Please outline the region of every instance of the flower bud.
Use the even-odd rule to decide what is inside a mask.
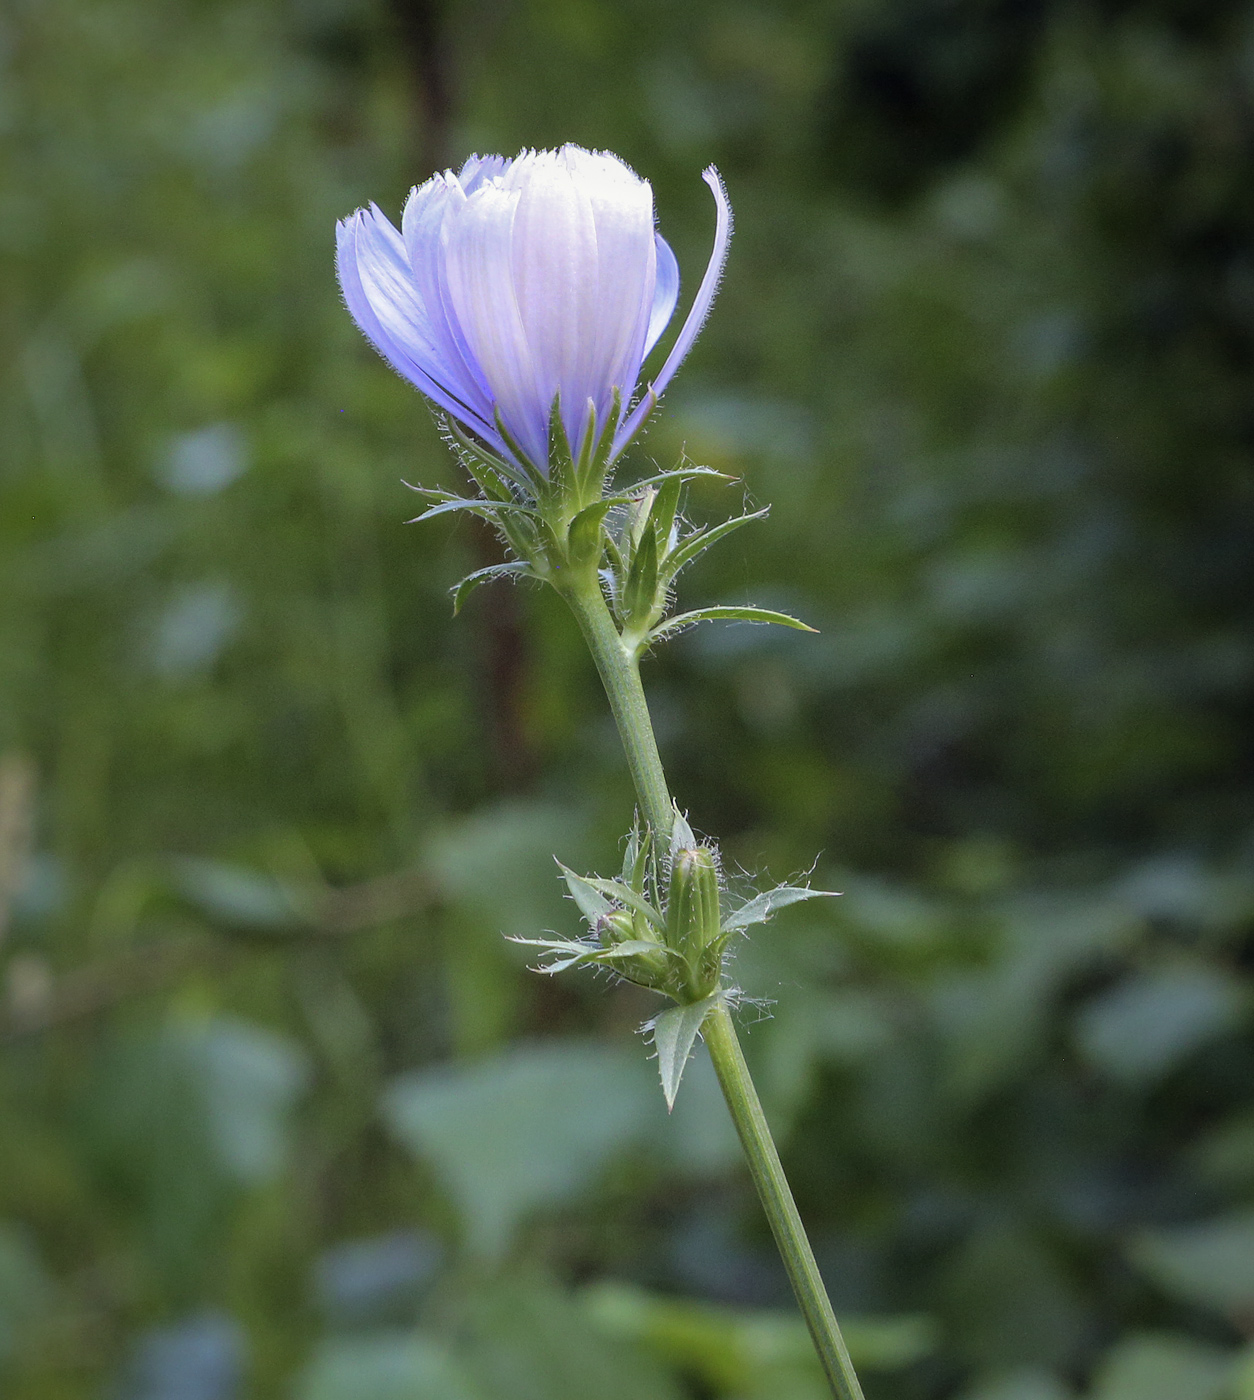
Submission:
[[[635,939],[637,936],[632,915],[624,910],[613,910],[597,918],[595,933],[603,946],[610,947],[620,943]]]
[[[720,913],[717,858],[714,852],[708,845],[679,850],[673,858],[667,905],[667,941],[670,946],[683,953],[692,967],[700,967],[702,950],[717,939],[720,931]]]

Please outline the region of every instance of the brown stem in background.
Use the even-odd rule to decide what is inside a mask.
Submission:
[[[449,0],[391,0],[391,7],[410,73],[416,131],[414,146],[418,167],[426,172],[444,168],[452,160],[450,130],[454,102],[452,68],[448,39]]]
[[[528,786],[538,766],[523,718],[528,649],[518,601],[508,588],[495,588],[485,604],[472,609],[469,623],[478,633],[483,669],[484,721],[488,730],[497,788],[513,791]],[[456,87],[450,24],[454,7],[450,0],[391,0],[391,8],[410,73],[414,107],[414,147],[416,178],[453,163],[451,126],[456,103]],[[504,556],[494,533],[477,519],[471,524],[475,569],[501,562]]]
[[[33,811],[36,783],[35,765],[28,756],[20,752],[13,751],[0,756],[0,944],[4,939],[9,920],[12,901],[20,890],[26,876],[33,834]]]

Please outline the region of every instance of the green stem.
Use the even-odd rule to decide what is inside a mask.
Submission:
[[[673,807],[656,742],[639,673],[635,650],[624,644],[594,576],[559,590],[573,611],[600,674],[621,739],[645,821],[653,829],[665,854],[673,823]]]
[[[732,1018],[723,1000],[719,998],[703,1024],[702,1033],[745,1153],[751,1175],[830,1386],[836,1400],[863,1400],[863,1394],[835,1317],[740,1046]],[[574,612],[602,679],[621,738],[645,819],[663,841],[668,840],[673,822],[673,808],[643,692],[635,650],[623,642],[594,577],[570,584],[560,590]]]
[[[863,1394],[827,1294],[747,1066],[736,1033],[734,1022],[722,998],[718,1000],[703,1024],[702,1033],[743,1148],[758,1193],[795,1294],[833,1394],[841,1400],[863,1400]]]

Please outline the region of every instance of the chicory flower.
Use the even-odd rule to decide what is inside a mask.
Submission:
[[[678,265],[666,241],[656,232],[652,187],[615,156],[568,145],[557,151],[525,151],[513,159],[473,156],[457,174],[446,170],[412,190],[398,231],[375,205],[357,212],[337,226],[337,269],[344,297],[356,324],[388,363],[493,452],[509,461],[521,454],[542,474],[548,471],[550,418],[556,398],[569,445],[577,456],[590,432],[596,442],[612,427],[611,462],[636,434],[692,345],[710,309],[728,250],[731,220],[726,196],[713,166],[703,173],[718,205],[712,257],[683,326],[659,372],[633,405],[643,363],[671,321],[680,291]]]

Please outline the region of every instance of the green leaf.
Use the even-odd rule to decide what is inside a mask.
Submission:
[[[760,893],[723,920],[722,927],[726,932],[765,922],[778,910],[792,904],[815,898],[839,897],[839,892],[817,890],[807,887],[781,886],[769,891]]]
[[[38,1316],[53,1300],[53,1285],[25,1229],[0,1219],[0,1364],[13,1348],[24,1325]]]
[[[603,951],[600,945],[570,940],[528,939],[511,935],[507,941],[519,946],[540,947],[546,955],[565,954],[537,965],[532,970],[539,974],[552,976],[571,968],[596,962]]]
[[[512,561],[488,566],[475,571],[463,578],[452,590],[454,605],[454,615],[458,614],[470,594],[481,585],[494,579],[505,577],[523,577],[530,574],[530,565],[523,561]]]
[[[643,1064],[629,1052],[593,1043],[566,1040],[518,1048],[505,1055],[472,1065],[445,1066],[410,1074],[393,1081],[382,1098],[384,1118],[401,1142],[432,1164],[459,1209],[469,1250],[483,1257],[500,1258],[521,1221],[536,1208],[561,1204],[584,1191],[609,1159],[648,1126],[651,1097]]]
[[[221,1163],[234,1178],[245,1184],[263,1183],[276,1177],[287,1164],[290,1142],[291,1113],[310,1082],[310,1064],[299,1044],[270,1030],[224,1015],[202,1029],[190,1030],[190,1047],[199,1064],[210,1137]]]
[[[443,901],[465,922],[479,929],[486,945],[499,952],[499,934],[530,936],[539,929],[575,927],[573,919],[564,920],[562,915],[571,913],[552,874],[553,850],[580,851],[585,841],[585,823],[571,805],[512,799],[471,812],[430,835],[423,863]],[[517,979],[517,968],[501,957],[502,971],[513,981]],[[476,975],[485,975],[481,965]]]
[[[1144,1231],[1137,1235],[1128,1249],[1130,1260],[1155,1280],[1166,1292],[1187,1303],[1213,1309],[1234,1318],[1246,1316],[1254,1307],[1254,1210],[1245,1210],[1195,1225]]]
[[[1130,1083],[1149,1083],[1161,1077],[1186,1057],[1233,1026],[1243,1010],[1244,996],[1238,981],[1221,969],[1201,963],[1178,962],[1140,972],[1089,1002],[1077,1015],[1076,1042],[1085,1058],[1113,1078]]]
[[[656,1048],[661,1082],[668,1109],[672,1109],[693,1044],[706,1017],[721,994],[716,991],[699,1001],[688,1005],[674,1007],[660,1013],[651,1023],[652,1039]]]
[[[268,874],[243,866],[197,857],[176,857],[169,862],[175,890],[213,921],[230,928],[245,930],[279,930],[292,928],[307,922],[307,913],[297,890]]]
[[[463,1356],[476,1381],[483,1400],[679,1400],[687,1394],[665,1364],[629,1339],[618,1338],[590,1325],[585,1307],[545,1276],[530,1272],[503,1278],[479,1288],[461,1311],[458,1330]],[[364,1390],[358,1400],[374,1400]]]
[[[703,621],[724,620],[780,625],[815,634],[816,629],[786,614],[766,609],[744,606],[716,606],[691,611],[671,617],[652,630],[647,641],[651,645]]]
[[[735,517],[718,525],[691,535],[663,561],[662,575],[667,584],[683,569],[716,543],[751,522],[764,519],[769,513],[769,506],[758,511]]]
[[[1053,1371],[1032,1366],[1003,1372],[963,1393],[959,1400],[1070,1400],[1071,1392]]]
[[[1232,1354],[1185,1336],[1164,1333],[1132,1335],[1118,1342],[1104,1358],[1098,1369],[1089,1400],[1225,1400],[1233,1367]]]
[[[829,1396],[807,1329],[796,1312],[734,1307],[651,1293],[633,1284],[605,1281],[588,1286],[583,1296],[589,1318],[598,1331],[646,1346],[661,1358],[702,1382],[704,1389],[721,1396],[791,1397]],[[894,1370],[917,1362],[936,1350],[936,1330],[928,1318],[916,1315],[842,1318],[842,1327],[852,1358],[859,1369]]]
[[[442,1342],[411,1331],[392,1331],[367,1335],[340,1337],[321,1342],[295,1388],[296,1400],[429,1400],[479,1400],[480,1393],[467,1376],[463,1367]]]
[[[584,916],[591,924],[595,924],[598,919],[612,910],[613,906],[607,898],[585,879],[558,861],[559,866],[572,898]]]

